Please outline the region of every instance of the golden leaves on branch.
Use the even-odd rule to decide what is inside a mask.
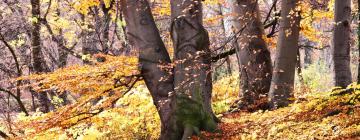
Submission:
[[[96,54],[93,59],[97,59],[101,58],[102,62],[95,62],[91,65],[83,65],[85,66],[75,65],[57,70],[51,73],[46,73],[21,77],[15,80],[26,80],[35,81],[33,84],[25,86],[34,86],[33,88],[38,91],[55,91],[59,94],[63,94],[66,91],[74,96],[78,96],[75,103],[62,107],[53,112],[40,115],[30,120],[22,121],[18,123],[19,128],[30,128],[34,129],[34,133],[58,127],[63,128],[67,128],[77,124],[80,122],[86,122],[90,118],[110,107],[133,87],[139,85],[138,81],[140,80],[140,73],[138,69],[138,60],[136,57],[128,56],[111,56],[99,54]]]

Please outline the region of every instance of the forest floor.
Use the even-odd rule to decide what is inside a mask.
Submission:
[[[213,109],[220,119],[219,127],[219,131],[215,133],[208,133],[204,132],[198,137],[192,139],[232,139],[236,140],[243,139],[300,139],[360,139],[360,85],[352,85],[345,89],[335,89],[331,92],[317,92],[305,89],[295,91],[295,102],[288,107],[283,108],[272,111],[242,112],[222,113],[227,111],[236,98],[239,92],[236,77],[226,77],[214,83],[213,93]],[[157,139],[160,134],[160,120],[155,107],[145,85],[142,84],[134,88],[117,102],[116,107],[103,112],[87,121],[85,121],[67,129],[52,128],[48,130],[35,133],[37,126],[29,125],[17,128],[24,133],[22,138],[38,140],[57,139],[61,140],[74,139],[92,140],[99,139]],[[35,120],[41,120],[41,113],[36,113],[28,117],[20,114],[16,116],[16,123],[25,124],[30,124]],[[5,126],[1,124],[2,121],[0,117],[0,131],[8,132]]]
[[[321,93],[308,95],[302,98],[298,98],[296,102],[290,106],[273,111],[260,111],[252,113],[242,112],[224,114],[221,118],[221,122],[219,126],[220,131],[216,133],[202,133],[201,139],[360,139],[360,90],[351,90],[351,87],[346,90],[338,90],[328,93]]]

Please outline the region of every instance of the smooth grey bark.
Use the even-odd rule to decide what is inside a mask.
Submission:
[[[286,106],[290,103],[290,99],[293,95],[292,94],[294,86],[294,82],[295,70],[297,58],[298,46],[299,34],[300,26],[299,28],[300,21],[300,17],[299,13],[296,9],[297,3],[300,1],[296,0],[282,0],[281,3],[281,14],[280,29],[276,51],[276,55],[274,69],[273,74],[269,96],[270,103],[272,108],[274,109]]]
[[[33,21],[32,22],[31,40],[32,50],[33,64],[32,66],[35,73],[40,73],[47,72],[49,71],[43,58],[41,43],[40,32],[41,25],[40,20],[40,0],[31,0],[31,12]],[[39,92],[38,94],[38,98],[41,105],[40,107],[40,111],[46,113],[50,111],[50,101],[48,97],[46,92]]]
[[[238,59],[240,75],[240,92],[239,96],[241,100],[238,104],[238,107],[244,109],[249,107],[249,105],[254,105],[258,104],[259,100],[266,98],[270,88],[272,73],[272,69],[270,53],[267,47],[266,43],[263,38],[265,36],[264,33],[263,25],[260,19],[259,7],[257,1],[258,0],[229,0],[230,2],[231,10],[235,17],[232,24],[236,33],[243,28],[245,28],[239,37],[237,41],[237,46],[236,51]]]
[[[185,139],[193,134],[206,129],[210,125],[216,127],[212,117],[208,111],[210,107],[204,104],[209,103],[205,98],[209,99],[208,94],[206,96],[202,93],[209,93],[211,81],[211,73],[208,71],[202,71],[198,69],[194,72],[203,72],[196,76],[197,80],[184,78],[185,72],[190,71],[197,67],[206,68],[210,71],[210,66],[205,64],[210,63],[210,58],[203,63],[204,57],[199,55],[200,58],[192,59],[191,63],[189,63],[187,56],[185,60],[180,60],[186,63],[188,67],[178,63],[180,56],[184,56],[183,52],[177,54],[175,68],[172,68],[170,58],[155,23],[147,0],[122,0],[121,4],[127,24],[129,43],[135,46],[139,51],[139,59],[141,66],[141,72],[147,86],[153,98],[154,103],[158,110],[161,121],[161,134],[160,139]],[[201,24],[196,25],[185,23],[185,19],[180,21],[176,21],[172,23],[172,34],[175,44],[180,43],[191,46],[188,49],[184,48],[179,51],[191,49],[191,55],[195,56],[198,51],[194,51],[192,47],[200,48],[202,49],[208,47],[208,40],[207,36],[195,36],[199,30],[189,29],[189,26],[196,27],[202,29],[200,33],[206,33]],[[192,35],[196,39],[189,42],[178,35],[186,31],[180,29],[186,29],[187,33],[192,33],[187,35]],[[188,90],[183,87],[190,87],[198,90]],[[183,93],[188,93],[194,95],[191,98]],[[202,59],[202,62],[195,63],[192,61],[198,61]],[[200,38],[206,40],[195,40]],[[179,8],[186,8],[180,5]],[[176,13],[180,10],[176,8]],[[199,22],[201,18],[197,17]],[[194,86],[192,82],[198,85]],[[173,5],[175,1],[171,1]],[[189,4],[188,0],[185,4]],[[182,86],[175,87],[180,84]],[[201,89],[205,87],[209,89]],[[178,80],[175,83],[174,79]],[[178,70],[184,70],[179,72]],[[201,85],[199,81],[202,81]]]
[[[227,73],[230,75],[232,75],[232,71],[231,64],[230,56],[227,56],[225,59],[227,67]],[[226,37],[229,37],[226,35],[227,29],[226,24],[226,20],[224,17],[221,22],[221,26],[224,34],[225,34]],[[226,10],[223,9],[225,9],[224,6],[223,6],[220,4],[218,4],[219,10],[219,16],[224,16],[224,14]]]
[[[212,114],[211,101],[212,84],[211,73],[211,58],[209,46],[209,37],[207,32],[202,24],[202,13],[201,2],[197,0],[171,0],[171,16],[172,20],[171,33],[174,44],[174,59],[175,63],[174,74],[175,72],[174,82],[175,90],[176,94],[186,94],[191,96],[197,89],[195,88],[200,88],[201,94],[204,101],[205,110]]]
[[[171,60],[169,55],[161,38],[158,30],[155,23],[147,0],[122,0],[121,3],[127,25],[128,32],[128,36],[130,43],[136,47],[139,51],[139,59],[141,65],[140,69],[146,84],[152,96],[154,104],[158,110],[160,116],[161,122],[161,139],[166,139],[166,137],[170,132],[169,123],[172,111],[170,106],[171,100],[170,96],[174,89],[173,86],[173,77],[172,70],[170,67]]]
[[[336,24],[335,24],[333,36],[333,46],[332,53],[334,65],[334,76],[335,86],[338,86],[344,88],[350,84],[351,84],[352,80],[350,65],[350,44],[351,20],[351,0],[335,0],[335,18],[334,20]]]
[[[201,0],[170,0],[171,8],[171,26],[170,32],[174,45],[174,89],[176,97],[176,100],[174,104],[175,118],[176,118],[175,122],[171,122],[175,132],[169,138],[176,139],[182,137],[182,139],[186,139],[192,135],[198,133],[199,130],[211,131],[215,129],[217,119],[212,111],[211,102],[212,85],[211,68],[211,56],[209,46],[210,43],[208,33],[203,26],[202,13],[202,4]]]

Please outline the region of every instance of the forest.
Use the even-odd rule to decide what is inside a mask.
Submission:
[[[110,0],[0,0],[0,140],[108,140],[129,139],[150,140],[154,139],[167,140],[205,140],[209,139],[230,140],[255,140],[262,139],[277,140],[360,139],[360,0]]]

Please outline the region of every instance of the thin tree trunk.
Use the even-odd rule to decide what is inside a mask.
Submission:
[[[357,12],[358,16],[358,34],[357,32],[358,36],[358,54],[359,52],[358,57],[358,70],[357,83],[360,84],[360,0],[358,0],[358,14]]]
[[[302,75],[302,69],[301,62],[300,47],[297,52],[297,60],[296,64],[297,74],[300,82],[303,87],[304,84],[304,79]]]
[[[45,61],[43,58],[42,49],[41,49],[40,26],[40,0],[31,0],[31,4],[32,10],[31,9],[32,17],[32,42],[31,41],[32,47],[33,67],[34,71],[37,73],[41,73],[46,72],[48,71],[46,67]],[[41,105],[40,111],[44,112],[45,113],[50,111],[50,101],[47,96],[47,93],[45,92],[39,92],[38,95],[39,101]]]
[[[0,41],[2,41],[9,50],[14,60],[17,71],[17,75],[18,77],[22,76],[22,71],[20,67],[20,62],[19,64],[18,57],[16,55],[15,51],[5,39],[3,35],[1,33],[0,36]],[[29,115],[28,112],[25,107],[22,101],[21,100],[21,92],[20,87],[22,83],[22,81],[20,80],[16,82],[16,98],[14,95],[14,97],[19,105],[20,109],[26,114],[27,117]]]
[[[350,25],[351,11],[351,0],[335,0],[335,25],[333,37],[333,47],[334,47],[332,51],[333,55],[334,67],[334,74],[335,86],[338,86],[344,88],[352,82],[351,72],[350,65],[350,33],[351,29]]]
[[[312,48],[306,47],[304,47],[304,67],[305,69],[309,67],[312,63],[313,60],[311,59],[313,59],[312,56],[313,51]],[[311,45],[309,41],[307,45],[311,46],[309,45]]]
[[[296,68],[297,55],[298,47],[300,16],[298,11],[296,11],[296,7],[299,0],[282,0],[281,3],[281,16],[280,31],[278,39],[278,43],[276,52],[276,56],[273,74],[269,96],[270,102],[273,109],[274,109],[286,106],[290,103],[290,99],[293,95],[292,94],[294,86],[295,66]]]
[[[114,4],[114,2],[116,1],[112,0],[110,2],[109,8],[108,6],[107,8],[104,2],[101,3],[101,8],[104,16],[103,17],[103,23],[102,28],[103,26],[102,35],[103,41],[102,52],[106,54],[110,53],[109,52],[110,47],[109,43],[110,45],[109,38],[109,32],[111,20],[111,16],[109,12],[112,8]]]
[[[227,71],[229,75],[232,75],[232,71],[231,64],[230,56],[227,56],[225,59],[227,67]],[[225,18],[223,18],[221,24],[221,26],[223,30],[224,35],[227,37],[228,37],[226,34],[227,31]],[[218,4],[220,13],[219,12],[219,16],[224,16],[225,9],[224,11],[224,9],[225,7],[220,4]]]
[[[82,54],[87,56],[91,56],[99,52],[100,52],[97,47],[98,42],[99,40],[96,36],[96,32],[93,30],[96,30],[94,26],[95,25],[87,25],[85,24],[87,27],[86,29],[82,29],[80,37],[81,35],[82,39],[81,37],[82,49]],[[80,15],[83,22],[84,23],[85,23],[86,19],[86,15],[80,14],[82,15]],[[88,61],[86,57],[84,60],[83,58],[83,63],[85,64],[89,64],[89,59]]]
[[[271,82],[272,70],[271,60],[270,53],[264,40],[264,30],[260,18],[259,8],[257,0],[241,0],[243,1],[234,0],[231,4],[231,9],[236,16],[235,20],[233,21],[233,25],[235,28],[235,32],[237,32],[243,28],[245,29],[240,36],[237,42],[237,52],[240,74],[240,88],[241,90],[239,95],[241,99],[239,103],[239,108],[246,108],[257,103],[261,98],[267,97],[267,93],[269,92]]]

